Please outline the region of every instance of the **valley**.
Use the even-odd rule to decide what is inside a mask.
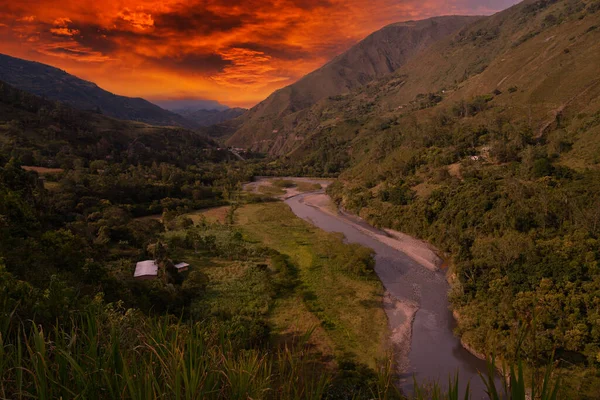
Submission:
[[[419,20],[374,18],[360,40],[348,33],[364,24],[361,0],[353,1],[332,12],[330,2],[278,2],[238,15],[247,5],[196,3],[199,14],[181,4],[141,5],[133,11],[116,4],[100,16],[91,7],[83,17],[28,15],[9,21],[0,12],[0,33],[32,46],[26,55],[35,62],[0,53],[0,399],[62,399],[459,400],[597,400],[600,394],[600,0],[526,0],[494,12],[480,0],[452,0],[444,5],[469,15],[440,15],[440,4],[415,4],[408,15],[423,15]],[[156,102],[114,94],[48,63],[59,60],[84,76],[99,76],[109,88],[121,81],[129,94],[143,89]],[[311,24],[322,14],[334,19],[348,13],[347,27],[318,35]],[[285,29],[267,23],[269,7],[286,13]],[[277,31],[274,38],[247,36],[260,24]],[[260,103],[245,104],[266,88],[278,89]],[[14,55],[15,46],[2,42],[0,52]],[[409,6],[389,3],[389,13]],[[120,75],[106,81],[108,70]]]

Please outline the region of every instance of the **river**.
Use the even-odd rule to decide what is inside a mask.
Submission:
[[[486,363],[474,356],[462,347],[459,340],[453,333],[455,322],[450,310],[447,296],[449,288],[444,272],[427,269],[403,253],[378,240],[375,235],[370,235],[368,230],[374,233],[386,234],[349,216],[331,214],[306,203],[305,198],[311,194],[305,193],[289,198],[285,201],[297,216],[326,231],[344,233],[347,242],[360,244],[373,249],[376,254],[375,270],[386,290],[401,303],[415,304],[418,308],[414,317],[410,339],[411,343],[400,385],[407,393],[413,392],[413,375],[419,383],[437,381],[443,388],[447,388],[449,378],[459,372],[460,390],[463,394],[468,381],[473,399],[488,399],[483,383],[477,371],[486,371]],[[391,331],[396,331],[403,322],[393,307],[386,307]]]

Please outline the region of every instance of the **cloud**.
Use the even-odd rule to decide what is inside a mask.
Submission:
[[[296,80],[323,64],[367,35],[389,23],[444,14],[468,13],[472,14],[489,13],[513,4],[518,0],[161,0],[61,0],[60,7],[46,0],[30,0],[23,2],[0,1],[0,24],[3,34],[0,51],[48,63],[79,74],[110,90],[126,95],[158,97],[184,93],[201,95],[248,106],[261,100],[273,91]]]
[[[220,73],[227,67],[232,65],[232,61],[224,57],[220,54],[213,53],[209,51],[205,52],[187,53],[179,55],[155,58],[148,57],[148,60],[153,63],[156,68],[160,68],[169,71],[174,71],[187,74],[208,76]]]
[[[50,32],[55,35],[60,36],[72,36],[80,34],[80,31],[76,29],[71,29],[67,27],[61,27],[57,28],[54,28],[50,29]]]
[[[64,17],[58,17],[60,18],[56,18],[53,23],[56,26],[61,27],[65,27],[70,23],[72,23],[72,21],[70,18]]]
[[[127,8],[117,14],[117,17],[124,21],[128,23],[135,28],[142,30],[146,30],[152,28],[154,25],[154,21],[151,14],[147,13],[143,11],[131,11]]]
[[[201,4],[177,5],[167,12],[157,14],[155,24],[160,31],[178,34],[208,35],[220,32],[228,32],[252,22],[257,22],[253,16],[245,10],[239,13],[223,14],[219,14],[209,9],[203,8]]]
[[[70,29],[68,25],[72,23],[72,20],[66,17],[56,18],[53,23],[54,27],[49,30],[53,35],[58,36],[69,37],[79,35],[80,31],[77,29],[71,28]]]
[[[66,41],[61,41],[49,43],[41,43],[36,49],[39,53],[64,59],[73,60],[78,62],[93,63],[99,63],[109,61],[111,58],[103,54],[92,49],[81,46],[75,42],[70,40],[64,40]]]
[[[21,22],[33,22],[35,20],[35,16],[33,15],[29,15],[31,16],[26,16],[16,19],[16,21]]]

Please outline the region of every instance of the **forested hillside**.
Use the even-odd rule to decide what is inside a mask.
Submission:
[[[555,357],[568,369],[569,381],[578,398],[595,398],[600,391],[597,375],[600,365],[600,229],[600,32],[600,2],[574,0],[552,1],[528,1],[477,22],[433,46],[388,76],[350,94],[328,99],[310,109],[311,117],[296,122],[295,139],[286,140],[286,156],[275,165],[291,174],[339,174],[339,180],[329,191],[339,204],[376,225],[400,230],[429,240],[445,254],[452,269],[453,288],[452,301],[460,323],[457,329],[464,341],[485,354],[497,352],[510,360],[519,344],[519,331],[527,329],[534,333],[522,345],[525,356],[533,364]]]
[[[210,161],[217,161],[227,156],[224,152],[217,151],[217,144],[202,134],[180,128],[155,127],[142,123],[117,120],[93,113],[76,110],[61,103],[43,99],[15,88],[0,81],[0,152],[18,158],[26,165],[31,165],[54,168],[71,168],[78,162],[86,165],[95,161],[117,163],[124,162],[134,164],[141,163],[147,165],[157,162],[167,162],[183,167],[201,160]]]

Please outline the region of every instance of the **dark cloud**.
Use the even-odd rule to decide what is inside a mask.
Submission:
[[[147,61],[151,63],[156,67],[172,71],[193,75],[212,75],[223,71],[225,67],[232,64],[232,62],[224,59],[221,55],[214,53],[187,53],[180,56],[174,56],[156,58],[146,57]]]
[[[154,25],[158,31],[175,32],[181,34],[207,35],[219,32],[227,32],[240,27],[249,22],[254,18],[249,14],[244,14],[232,16],[223,15],[219,15],[209,10],[201,8],[200,6],[181,6],[176,9],[166,13],[153,15],[154,21]]]
[[[74,24],[73,26],[80,32],[78,35],[74,36],[74,41],[75,40],[82,45],[88,47],[105,54],[109,54],[113,53],[119,49],[119,45],[115,38],[120,36],[118,32],[116,34],[109,30],[104,29],[97,25]]]
[[[303,10],[312,10],[318,8],[327,8],[336,6],[336,5],[327,0],[291,0],[290,3],[295,7],[299,8]]]

